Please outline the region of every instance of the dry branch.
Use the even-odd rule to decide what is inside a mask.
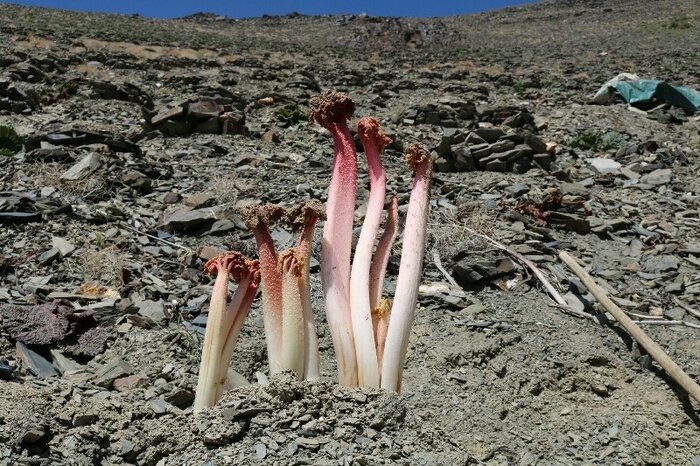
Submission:
[[[593,280],[591,276],[582,268],[572,256],[565,252],[561,252],[559,256],[562,261],[571,268],[592,294],[602,305],[670,376],[674,380],[691,396],[700,403],[700,386],[669,357],[658,344],[654,341],[617,306]]]

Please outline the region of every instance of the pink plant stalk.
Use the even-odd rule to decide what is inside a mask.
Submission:
[[[206,262],[205,269],[208,273],[217,275],[211,298],[193,411],[196,413],[215,404],[222,395],[228,374],[228,370],[241,328],[255,297],[260,280],[259,262],[255,260],[246,260],[240,253],[228,253]],[[231,303],[227,305],[229,274],[239,284],[234,294]]]
[[[316,121],[331,132],[334,143],[334,158],[333,169],[326,207],[327,220],[323,231],[321,261],[323,265],[321,270],[322,286],[325,299],[326,314],[338,362],[339,382],[346,386],[356,386],[358,382],[357,366],[350,303],[350,264],[356,193],[357,167],[357,156],[353,139],[348,128],[347,121],[354,112],[354,103],[347,95],[329,91],[311,99],[309,119],[310,123]]]
[[[284,211],[281,207],[272,205],[265,206],[253,205],[242,209],[241,215],[246,224],[254,233],[258,250],[262,282],[262,299],[263,319],[265,331],[270,373],[275,374],[282,370],[281,352],[282,294],[282,286],[281,275],[278,269],[278,259],[275,245],[270,233],[269,224],[277,221],[284,215]]]
[[[358,132],[365,151],[370,179],[370,191],[365,218],[356,247],[350,278],[350,306],[358,373],[359,386],[379,388],[379,370],[376,345],[372,322],[372,303],[370,277],[373,250],[383,211],[386,192],[386,176],[380,158],[380,152],[392,141],[381,131],[378,121],[372,117],[364,117],[358,123]]]
[[[263,297],[263,312],[271,374],[286,370],[293,370],[300,379],[311,380],[320,377],[318,346],[315,321],[311,307],[309,265],[315,226],[319,218],[324,218],[324,209],[319,201],[305,201],[287,211],[278,206],[248,206],[242,210],[241,215],[249,227],[254,231],[261,261]],[[293,230],[300,230],[297,246],[278,254],[269,231],[269,223],[283,219],[292,225]]]
[[[400,392],[403,367],[411,329],[414,319],[425,245],[425,235],[429,210],[430,187],[432,172],[432,161],[428,152],[419,145],[411,145],[406,150],[406,160],[410,168],[415,172],[413,188],[410,197],[404,232],[402,251],[395,294],[390,317],[383,358],[381,382],[381,388]]]
[[[294,230],[300,230],[296,248],[302,260],[301,266],[300,289],[305,329],[305,361],[304,374],[306,380],[314,380],[320,378],[320,359],[318,349],[318,340],[315,321],[311,305],[310,286],[310,260],[315,227],[319,219],[325,219],[325,210],[319,201],[312,200],[299,204],[288,211],[287,218]]]

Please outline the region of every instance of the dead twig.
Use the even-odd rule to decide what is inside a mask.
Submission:
[[[443,275],[448,282],[455,288],[459,288],[459,286],[455,280],[443,266],[441,260],[438,250],[433,249],[432,254],[433,260],[436,267]]]
[[[669,357],[658,344],[651,339],[643,330],[618,307],[594,281],[590,275],[585,271],[571,255],[562,251],[558,256],[578,277],[597,300],[625,329],[647,352],[664,370],[677,383],[691,396],[700,403],[700,386]],[[659,321],[647,321],[655,324]]]
[[[652,325],[675,326],[683,326],[691,328],[700,329],[700,325],[678,320],[637,320],[632,322],[637,324]]]
[[[478,236],[497,248],[509,254],[519,261],[533,272],[533,273],[543,285],[552,298],[557,302],[559,308],[565,312],[572,315],[590,320],[598,323],[598,319],[594,316],[578,310],[571,308],[566,301],[545,276],[543,272],[531,261],[519,253],[513,250],[493,239],[468,227],[463,227],[472,234]]]
[[[181,245],[159,238],[158,237],[141,231],[126,224],[121,224],[121,226],[136,233],[140,234],[173,247],[179,248],[190,253],[194,252],[191,249],[185,246]]]

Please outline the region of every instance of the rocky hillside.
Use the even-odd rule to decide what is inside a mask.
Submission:
[[[566,250],[584,263],[596,281],[696,381],[700,381],[700,117],[658,100],[632,108],[618,98],[609,105],[591,105],[591,96],[607,81],[623,71],[700,90],[700,4],[693,0],[551,0],[476,15],[421,19],[292,15],[236,20],[203,13],[173,20],[71,12],[0,4],[0,447],[3,464],[140,465],[259,464],[699,465],[700,405],[690,399],[610,317],[556,255]],[[414,141],[426,145],[435,161],[426,258],[401,395],[337,387],[334,353],[322,306],[317,243],[310,268],[324,379],[315,385],[267,375],[267,360],[259,298],[246,321],[232,362],[241,386],[225,394],[220,405],[194,420],[192,405],[212,280],[201,271],[206,260],[227,249],[256,255],[255,243],[238,212],[255,201],[292,205],[304,199],[326,200],[333,146],[327,131],[307,123],[310,98],[328,88],[348,93],[357,105],[356,117],[375,115],[393,140],[383,157],[390,192],[397,195],[403,220],[412,178],[402,150]],[[512,251],[531,261],[566,299],[567,307],[556,305],[527,266]],[[364,216],[369,180],[361,160],[356,226]],[[399,263],[400,242],[388,267],[387,292],[393,294]],[[292,244],[292,233],[282,225],[272,231],[279,246]],[[475,233],[500,241],[510,254]]]

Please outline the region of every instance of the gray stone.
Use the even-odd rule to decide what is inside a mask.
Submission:
[[[75,164],[60,176],[60,180],[71,181],[79,180],[85,178],[99,168],[101,163],[100,154],[95,152],[92,152],[83,157],[80,161]]]
[[[58,374],[51,363],[41,355],[26,346],[23,342],[16,341],[16,352],[17,356],[27,368],[31,372],[39,378],[45,378],[58,376]]]
[[[475,160],[479,161],[483,158],[488,157],[492,152],[490,147],[487,143],[474,146],[470,146],[470,150]]]
[[[266,457],[267,453],[267,448],[265,444],[261,443],[257,443],[255,446],[256,454],[256,458],[260,460],[264,459]]]
[[[646,272],[653,273],[661,273],[678,269],[680,262],[676,256],[665,254],[664,255],[650,256],[643,263],[643,268]]]
[[[561,225],[566,227],[570,230],[580,233],[586,233],[590,231],[590,223],[587,218],[579,214],[563,212],[551,211],[548,218],[548,223],[556,225]]]
[[[499,172],[503,172],[507,171],[508,167],[507,161],[503,160],[491,160],[484,167],[486,171]]]
[[[594,158],[589,158],[585,161],[590,164],[594,168],[601,174],[617,174],[620,172],[621,164],[611,159],[605,158],[598,157]]]
[[[512,169],[513,173],[519,174],[523,174],[527,172],[531,168],[532,164],[531,159],[527,158],[521,158],[513,162]]]
[[[137,191],[142,193],[146,193],[151,191],[151,180],[147,176],[142,173],[135,170],[131,170],[122,176],[122,182],[126,185]]]
[[[60,255],[64,257],[70,254],[75,250],[75,246],[68,241],[64,238],[54,236],[52,239],[52,247],[58,249]]]
[[[138,313],[143,316],[147,317],[157,323],[161,323],[169,318],[169,314],[166,310],[163,302],[161,301],[143,300],[145,301],[139,301],[134,304],[139,308]]]
[[[672,169],[658,169],[642,176],[640,180],[641,183],[655,186],[660,185],[666,184],[670,182],[672,178]]]
[[[168,405],[165,400],[158,398],[154,398],[150,400],[149,399],[148,404],[149,408],[156,414],[164,414],[167,410]]]
[[[65,356],[59,351],[55,349],[51,349],[50,352],[53,363],[53,366],[57,369],[60,374],[64,374],[66,372],[83,370],[84,366],[70,359]]]
[[[483,281],[488,279],[497,277],[505,273],[511,272],[515,266],[509,259],[498,256],[494,256],[482,258],[475,255],[471,255],[462,259],[454,265],[452,270],[454,278],[460,286],[468,289],[473,287]]]
[[[134,455],[135,451],[135,445],[132,441],[122,438],[120,443],[119,456],[124,458],[128,460],[132,459],[136,456]]]
[[[116,358],[100,367],[100,369],[96,372],[94,381],[95,385],[106,388],[111,388],[116,379],[133,374],[134,370],[129,364],[119,358]]]
[[[563,297],[567,303],[569,307],[576,311],[581,312],[585,312],[585,304],[578,296],[571,292],[567,292]]]
[[[515,148],[515,144],[513,141],[507,140],[500,140],[490,146],[491,149],[493,153],[498,153],[507,151]]]
[[[474,171],[476,167],[475,163],[470,150],[466,144],[463,143],[453,146],[452,150],[453,158],[453,163],[455,171],[459,172],[463,172]]]
[[[176,107],[169,108],[162,111],[156,115],[151,119],[151,124],[155,125],[159,125],[169,120],[179,118],[183,116],[184,110],[182,106],[174,106]]]
[[[170,136],[181,136],[190,134],[193,130],[192,125],[190,122],[183,120],[167,120],[157,128],[162,131],[165,135]]]
[[[217,116],[209,119],[197,124],[194,129],[195,132],[209,134],[217,134],[221,133],[221,129],[220,122]]]
[[[80,413],[82,414],[77,414],[73,417],[72,424],[74,427],[78,427],[90,425],[94,423],[98,419],[98,415],[94,413]]]
[[[527,133],[524,138],[525,144],[532,148],[535,153],[547,153],[547,147],[545,143],[538,137],[530,133]]]
[[[447,173],[454,171],[454,165],[450,157],[449,159],[445,157],[439,157],[435,162],[435,167],[436,171],[440,172]]]
[[[560,186],[561,191],[566,194],[570,194],[574,195],[583,196],[588,195],[589,191],[585,186],[580,183],[562,183]]]
[[[506,135],[505,131],[499,128],[495,127],[487,127],[489,128],[483,127],[485,128],[478,128],[475,132],[477,135],[487,142],[491,144],[496,142],[500,138]]]
[[[677,321],[683,320],[686,314],[685,310],[679,307],[674,307],[672,308],[666,309],[664,312],[665,317],[672,320],[679,320]]]
[[[472,146],[484,144],[488,144],[487,141],[474,132],[470,132],[467,136],[465,142],[470,146]]]
[[[219,219],[219,209],[211,208],[196,209],[182,208],[168,214],[167,213],[162,222],[163,228],[174,231],[185,231],[200,226],[206,223]]]
[[[200,101],[189,104],[188,111],[191,116],[198,120],[207,120],[217,116],[224,112],[224,107],[215,101],[209,100],[202,100]]]
[[[41,254],[37,257],[37,262],[42,265],[46,265],[52,262],[60,256],[60,250],[54,247]]]
[[[503,190],[511,195],[516,198],[522,196],[530,191],[530,187],[522,183],[518,183],[507,187]]]
[[[538,153],[534,154],[532,158],[534,163],[544,170],[549,170],[552,162],[552,158],[549,154],[545,153]]]
[[[36,426],[26,430],[20,437],[20,443],[23,445],[31,445],[35,443],[44,438],[46,434],[44,428],[40,426]]]

